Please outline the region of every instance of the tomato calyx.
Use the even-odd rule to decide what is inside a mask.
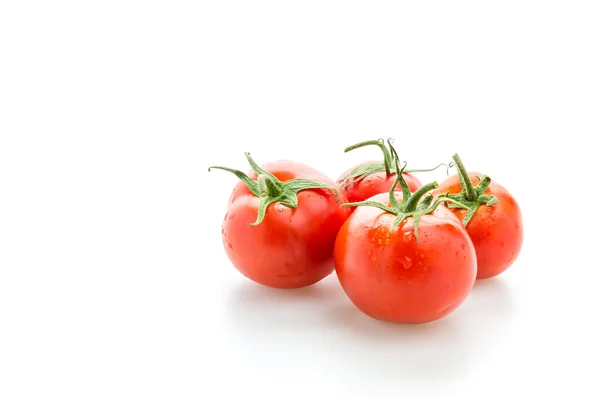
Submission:
[[[257,218],[254,223],[249,223],[249,226],[255,226],[261,223],[265,216],[267,207],[274,203],[279,203],[289,208],[297,208],[298,204],[297,194],[301,191],[309,189],[324,189],[331,190],[336,198],[339,194],[334,187],[324,183],[312,180],[304,179],[293,179],[283,182],[278,180],[273,174],[262,169],[252,158],[246,151],[245,156],[252,170],[257,176],[257,180],[254,180],[245,173],[235,169],[218,166],[209,167],[208,170],[215,169],[219,169],[227,171],[237,176],[248,188],[252,194],[260,198],[258,209]]]
[[[443,196],[453,199],[456,203],[451,202],[447,204],[448,208],[463,208],[467,209],[467,213],[463,220],[463,226],[467,225],[477,210],[481,205],[485,205],[489,207],[495,205],[498,201],[497,197],[485,193],[491,182],[491,178],[485,174],[481,180],[475,187],[472,183],[467,171],[458,154],[454,154],[452,157],[458,169],[458,175],[462,192],[455,194],[451,194],[447,193]]]
[[[347,147],[344,151],[345,153],[361,147],[373,145],[379,147],[383,153],[384,159],[382,162],[378,162],[362,164],[354,168],[347,174],[341,177],[337,182],[341,184],[347,181],[351,181],[343,186],[345,190],[351,186],[372,174],[380,172],[384,172],[388,175],[393,175],[397,171],[394,164],[397,160],[399,162],[398,156],[396,151],[392,149],[393,140],[389,138],[387,142],[389,150],[383,139],[380,139],[361,142]],[[435,167],[430,169],[416,169],[406,170],[402,172],[425,172],[432,171],[446,164],[442,163]]]
[[[461,207],[465,207],[461,203],[450,197],[445,196],[439,197],[434,201],[432,195],[428,193],[438,187],[438,182],[427,183],[412,194],[406,181],[402,175],[406,166],[406,162],[401,170],[396,155],[395,159],[396,179],[389,192],[389,207],[382,203],[368,200],[360,202],[342,204],[342,206],[368,206],[375,207],[392,214],[396,216],[389,229],[388,234],[401,223],[408,218],[413,218],[415,240],[418,244],[418,229],[421,217],[433,213],[442,202],[449,202]],[[401,184],[402,194],[402,200],[400,203],[395,196],[395,189],[398,184]],[[394,147],[390,144],[391,153],[395,153]]]

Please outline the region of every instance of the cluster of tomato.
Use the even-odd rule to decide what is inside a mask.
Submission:
[[[371,144],[381,148],[385,159],[380,162],[365,162],[348,171],[335,183],[319,171],[294,161],[277,161],[261,167],[246,153],[252,171],[247,173],[224,167],[213,167],[234,173],[240,180],[233,190],[222,228],[222,235],[226,253],[236,268],[247,277],[261,284],[276,288],[300,288],[316,283],[335,271],[343,289],[352,302],[364,313],[377,319],[401,323],[420,323],[436,320],[450,313],[465,300],[477,279],[494,277],[507,269],[515,260],[522,246],[523,232],[521,213],[517,203],[507,190],[484,175],[467,171],[457,154],[452,157],[459,174],[451,176],[440,185],[435,182],[424,185],[414,176],[414,172],[400,167],[398,156],[390,141],[374,140],[347,147],[346,151]]]

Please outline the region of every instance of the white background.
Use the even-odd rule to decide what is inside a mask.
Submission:
[[[0,396],[141,396],[294,395],[391,396],[428,394],[472,396],[554,391],[577,394],[597,392],[599,295],[597,149],[591,140],[600,130],[600,6],[597,1],[338,1],[23,1],[0,2]],[[333,275],[312,288],[294,291],[269,290],[247,280],[233,268],[222,249],[220,228],[234,177],[221,171],[207,172],[209,164],[247,169],[242,153],[249,150],[259,163],[283,158],[302,161],[334,177],[360,161],[381,158],[373,147],[345,155],[342,148],[360,140],[394,136],[402,158],[414,167],[436,164],[458,151],[469,169],[484,172],[511,190],[524,213],[525,241],[521,255],[513,267],[495,280],[477,283],[464,305],[443,320],[420,326],[396,326],[369,319],[351,305]],[[421,176],[423,181],[446,176],[441,171]]]

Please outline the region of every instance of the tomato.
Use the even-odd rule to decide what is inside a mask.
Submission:
[[[500,274],[510,267],[519,254],[523,240],[523,228],[521,212],[516,200],[504,187],[481,174],[473,172],[468,172],[456,154],[455,161],[459,170],[459,175],[451,176],[441,183],[434,193],[437,197],[449,192],[449,196],[470,207],[470,209],[458,208],[448,203],[448,205],[459,219],[464,223],[476,250],[478,267],[477,274],[477,279],[491,278]],[[461,179],[469,184],[467,188],[473,189],[472,199],[467,198],[467,193],[461,188]]]
[[[447,315],[458,307],[467,297],[475,281],[476,271],[476,254],[473,244],[461,222],[449,209],[439,205],[439,200],[431,205],[431,198],[418,201],[426,192],[435,188],[437,184],[428,184],[411,195],[406,183],[401,181],[403,185],[402,194],[391,189],[391,195],[385,193],[374,196],[367,202],[357,203],[358,207],[340,229],[335,245],[334,256],[336,273],[347,296],[362,312],[376,319],[400,323],[420,323],[434,321]]]
[[[257,283],[276,288],[296,288],[308,286],[321,280],[333,271],[333,248],[337,232],[350,213],[350,209],[339,206],[347,201],[344,194],[336,191],[331,180],[320,172],[301,163],[290,161],[279,161],[267,164],[262,169],[246,154],[253,171],[248,174],[222,167],[215,167],[235,173],[241,180],[235,187],[231,195],[222,228],[222,233],[224,248],[233,265],[244,275]]]
[[[382,150],[384,157],[383,162],[371,161],[364,162],[346,171],[337,181],[337,185],[340,190],[344,190],[349,202],[356,202],[363,201],[379,193],[388,192],[396,180],[396,172],[394,168],[394,163],[397,159],[397,155],[394,149],[391,154],[382,139],[362,142],[351,146],[345,149],[345,153],[360,147],[372,145],[377,146]],[[422,186],[422,184],[417,177],[408,172],[404,172],[403,176],[408,185],[412,193]],[[392,140],[388,140],[389,145]],[[397,189],[400,190],[399,184]]]

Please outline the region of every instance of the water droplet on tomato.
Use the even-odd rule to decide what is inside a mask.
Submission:
[[[380,245],[384,244],[383,243],[382,239],[378,239],[378,244]]]
[[[403,266],[405,269],[409,269],[412,265],[412,259],[408,257],[405,256],[403,263],[402,261]]]
[[[386,239],[385,242],[386,245],[390,243],[390,240],[388,239]]]

